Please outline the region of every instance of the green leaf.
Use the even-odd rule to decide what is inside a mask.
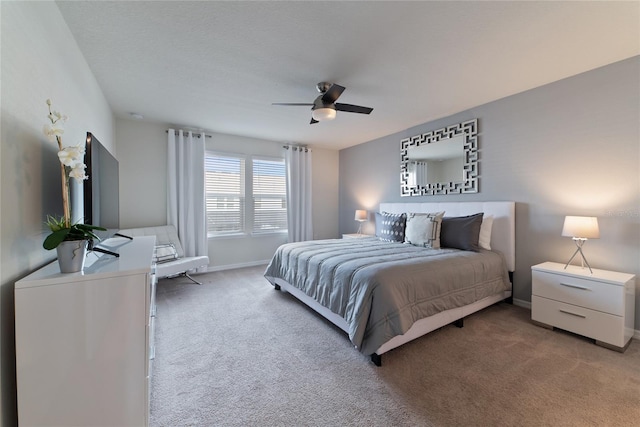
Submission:
[[[97,230],[107,231],[105,228],[88,224],[74,224],[69,228],[65,228],[64,225],[63,219],[59,220],[49,216],[47,223],[53,232],[43,241],[43,247],[48,250],[56,248],[62,241],[69,240],[102,240],[92,231]]]
[[[106,231],[106,228],[101,227],[88,224],[76,224],[75,227],[84,231],[98,230],[105,231]]]
[[[43,247],[48,250],[55,249],[60,243],[66,239],[71,229],[66,228],[64,229],[56,230],[46,237],[43,243]]]

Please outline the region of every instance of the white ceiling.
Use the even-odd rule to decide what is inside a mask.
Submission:
[[[154,1],[150,2],[84,1],[57,1],[58,6],[116,116],[126,118],[133,112],[142,114],[146,120],[222,133],[339,149],[365,142],[541,85],[640,54],[640,2],[368,2],[320,2]],[[370,116],[339,111],[336,120],[309,125],[310,107],[271,106],[271,102],[312,102],[318,94],[314,86],[321,81],[331,81],[347,87],[338,102],[374,107]]]

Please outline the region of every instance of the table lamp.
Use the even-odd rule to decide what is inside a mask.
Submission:
[[[572,216],[566,216],[565,218],[562,232],[562,236],[571,237],[576,245],[577,249],[564,267],[566,269],[575,256],[580,252],[581,258],[581,265],[583,269],[585,264],[586,264],[592,274],[594,274],[582,251],[582,247],[588,239],[595,239],[599,238],[599,231],[598,222],[596,217]]]
[[[366,221],[367,221],[367,211],[365,210],[356,210],[355,213],[355,221],[359,222],[359,227],[357,233],[358,234],[362,234],[362,223]]]

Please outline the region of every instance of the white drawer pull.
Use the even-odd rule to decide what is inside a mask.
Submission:
[[[579,314],[567,311],[560,309],[559,310],[560,312],[574,316],[582,318],[586,318],[586,316]]]
[[[560,282],[560,285],[573,288],[584,290],[591,290],[590,288],[577,285],[572,284],[568,284]]]

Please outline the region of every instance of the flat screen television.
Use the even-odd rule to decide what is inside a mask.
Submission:
[[[117,160],[100,142],[92,133],[87,132],[85,157],[86,171],[88,178],[83,184],[84,223],[99,226],[108,230],[95,233],[103,240],[117,233],[119,229],[119,165]]]

